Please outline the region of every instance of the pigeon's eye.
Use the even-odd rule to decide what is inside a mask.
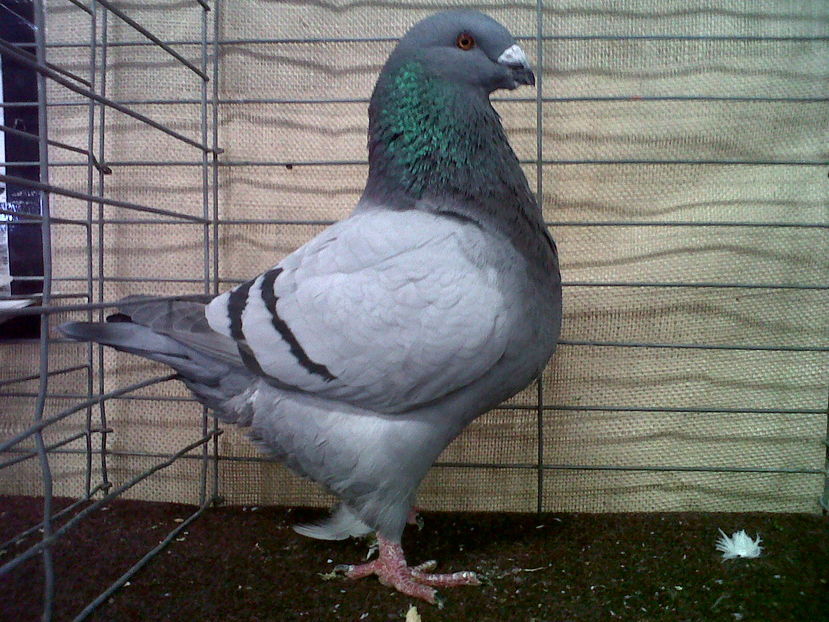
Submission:
[[[456,46],[462,50],[466,51],[472,49],[475,45],[475,39],[470,35],[466,33],[461,33],[456,40]]]

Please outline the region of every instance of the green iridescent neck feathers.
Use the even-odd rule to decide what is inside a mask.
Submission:
[[[529,193],[517,159],[509,145],[497,114],[491,106],[485,93],[476,93],[427,74],[418,62],[410,61],[380,77],[369,110],[370,123],[369,132],[370,170],[368,190],[382,194],[402,192],[413,200],[438,197],[470,200],[499,198],[505,192]],[[531,196],[521,196],[523,200],[532,200]]]
[[[516,156],[509,144],[497,113],[490,104],[487,93],[456,84],[427,72],[418,61],[410,61],[384,69],[375,88],[369,108],[369,175],[363,197],[365,205],[377,204],[399,209],[418,207],[477,222],[483,226],[504,232],[522,252],[532,255],[554,253],[539,210]]]

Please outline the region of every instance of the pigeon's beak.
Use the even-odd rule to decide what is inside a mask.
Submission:
[[[535,77],[524,52],[517,44],[513,44],[502,53],[497,60],[498,63],[508,68],[514,81],[513,89],[520,85],[535,86]]]

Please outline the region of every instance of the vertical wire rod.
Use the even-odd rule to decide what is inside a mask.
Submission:
[[[105,10],[99,11],[98,3],[92,2],[93,18],[97,25],[98,15],[101,14],[100,75],[100,96],[107,97],[108,42],[108,15]],[[105,272],[104,249],[105,249],[104,204],[98,200],[97,205],[98,222],[97,229],[98,241],[97,263],[97,288],[98,292],[97,303],[102,304],[105,298]],[[108,453],[108,433],[102,432],[100,440],[101,448],[100,464],[102,485],[107,492],[113,486],[109,480]],[[98,152],[105,160],[106,148],[106,120],[107,106],[98,101]],[[96,345],[98,370],[97,377],[99,395],[105,394],[105,359],[103,346]],[[104,399],[98,402],[100,422],[103,429],[107,429],[107,405]],[[97,194],[103,196],[105,189],[105,176],[99,172]],[[104,309],[100,308],[97,313],[99,322],[104,322]],[[92,45],[97,47],[97,40],[92,40]]]
[[[203,270],[202,274],[204,294],[210,294],[210,233],[211,229],[210,218],[211,214],[210,201],[209,152],[203,150],[201,164],[202,190],[202,213],[204,220],[203,228],[202,245]],[[207,487],[209,460],[209,446],[207,442],[202,446],[199,478],[199,503],[203,508],[207,502]],[[200,112],[201,142],[207,146],[209,140],[208,127],[208,85],[206,79],[200,83]],[[201,74],[206,76],[208,64],[208,53],[207,32],[208,28],[207,7],[202,6],[200,23],[201,29]],[[207,436],[209,424],[208,408],[202,404],[201,423],[202,436]]]
[[[826,446],[825,460],[824,467],[825,471],[823,492],[821,497],[819,498],[819,502],[825,513],[829,513],[829,398],[827,398],[826,417],[826,434],[824,442]]]
[[[98,166],[93,154],[95,146],[95,102],[87,99],[87,148],[88,158],[86,170],[86,192],[91,198],[95,193],[95,169],[100,174],[106,174],[106,170]],[[93,284],[94,267],[93,256],[93,233],[91,225],[94,213],[94,202],[90,197],[87,201],[86,209],[87,221],[90,225],[86,229],[86,281],[88,296],[87,301],[92,302],[94,293]],[[92,432],[93,405],[91,403],[86,410],[85,424],[87,429],[85,465],[85,487],[87,499],[91,496],[92,485],[93,457],[94,452]],[[92,8],[88,10],[90,21],[89,67],[90,91],[96,91],[97,60],[97,15],[92,2]],[[94,391],[94,355],[95,347],[93,342],[87,342],[86,349],[88,369],[87,376],[87,394],[92,395]],[[86,311],[86,320],[90,323],[93,319],[93,309]],[[106,425],[101,425],[101,431],[106,430]]]
[[[219,30],[222,11],[222,0],[215,0],[213,16],[213,35],[212,48],[213,54],[212,73],[212,128],[211,141],[212,203],[212,221],[213,260],[212,291],[214,295],[218,294],[219,288],[219,270],[220,244],[218,223],[220,218],[219,207],[219,155],[222,151],[219,147],[219,64],[221,56],[221,48],[219,42]],[[212,491],[214,503],[218,503],[221,499],[219,492],[219,425],[218,418],[212,418],[213,440]]]
[[[536,117],[536,158],[535,162],[536,174],[536,197],[539,209],[543,209],[543,127],[543,71],[538,71],[536,81],[536,95],[535,99]],[[537,438],[537,513],[542,513],[544,498],[544,420],[543,397],[542,372],[537,381],[537,393],[536,397],[537,405],[536,416]],[[537,68],[543,68],[543,0],[536,0],[536,64]]]
[[[52,618],[54,595],[54,566],[51,540],[53,536],[53,481],[42,427],[33,434],[41,472],[43,491],[43,530],[42,534],[43,588],[42,622],[49,622]],[[40,376],[34,419],[35,426],[43,423],[45,406],[49,380],[49,314],[40,314],[39,368]],[[44,218],[41,224],[41,239],[43,259],[43,269],[42,300],[44,305],[50,305],[52,267],[51,260],[51,231],[49,194],[41,189],[40,195],[41,213]],[[46,76],[42,73],[37,74],[38,103],[38,124],[40,160],[39,174],[41,182],[48,186],[49,175],[48,164],[48,134],[46,100]],[[39,64],[45,64],[45,18],[43,0],[35,0],[34,7],[36,57]]]

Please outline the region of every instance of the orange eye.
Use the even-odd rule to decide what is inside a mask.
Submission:
[[[474,38],[470,35],[466,33],[463,33],[457,36],[456,42],[456,46],[462,50],[467,51],[471,49],[475,46],[475,42]]]

